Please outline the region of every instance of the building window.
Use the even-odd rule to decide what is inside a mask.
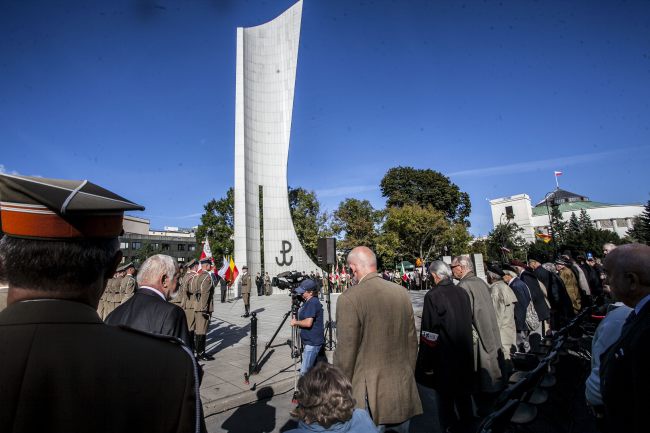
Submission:
[[[153,249],[155,250],[159,250],[160,248],[160,243],[153,243],[151,244]]]
[[[196,245],[192,244],[188,245],[188,251],[190,251],[191,252],[196,250]]]
[[[612,220],[600,220],[601,228],[607,229],[609,228],[613,228]]]
[[[619,219],[615,219],[616,224],[618,228],[624,228],[628,227],[627,220],[623,218],[617,218]]]
[[[169,251],[170,247],[170,244],[164,243],[162,245],[162,251]]]
[[[180,251],[185,251],[185,245],[183,244],[178,244],[177,246],[177,250]]]
[[[512,206],[506,206],[505,209],[506,218],[509,219],[514,219],[514,215],[513,208]]]
[[[127,242],[120,242],[120,249],[128,249],[129,247],[129,243]]]
[[[133,250],[137,250],[141,248],[142,247],[142,243],[140,242],[133,242],[131,243],[131,247]]]
[[[179,262],[185,262],[185,258],[183,257],[178,257],[177,260]]]

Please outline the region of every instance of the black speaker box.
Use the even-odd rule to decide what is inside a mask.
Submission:
[[[318,264],[321,266],[332,265],[336,263],[336,238],[319,238],[318,241],[317,253],[318,259]]]

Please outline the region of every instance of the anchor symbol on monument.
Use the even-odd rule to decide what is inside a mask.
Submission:
[[[283,240],[282,243],[282,248],[280,252],[281,253],[283,257],[282,261],[281,263],[276,255],[275,259],[278,266],[289,266],[292,264],[293,260],[293,256],[290,256],[288,262],[287,259],[287,254],[291,251],[292,247],[292,245],[289,241]]]

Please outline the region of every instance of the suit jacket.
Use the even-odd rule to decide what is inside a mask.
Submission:
[[[142,287],[133,296],[109,314],[105,321],[108,325],[119,326],[124,326],[149,333],[174,337],[179,339],[189,347],[193,347],[187,325],[184,311],[178,306],[164,300],[158,294],[147,288]]]
[[[531,301],[531,297],[529,293],[529,287],[518,277],[516,277],[511,280],[509,285],[517,299],[514,309],[514,316],[517,331],[529,331],[528,327],[526,323],[526,315],[528,306]]]
[[[423,412],[414,376],[414,371],[417,354],[417,341],[412,304],[407,292],[400,286],[382,279],[377,273],[370,273],[357,285],[349,288],[338,297],[336,313],[337,333],[337,346],[333,361],[352,382],[354,396],[357,408],[365,408],[367,399],[370,413],[375,423],[380,424],[400,423]]]
[[[419,351],[416,367],[416,378],[418,383],[448,394],[471,394],[473,383],[473,357],[472,318],[470,302],[467,293],[461,288],[455,285],[449,280],[444,280],[427,292],[424,298],[421,326]]]
[[[600,374],[601,378],[601,389],[607,415],[607,420],[612,432],[639,433],[648,431],[647,403],[648,399],[647,393],[650,388],[650,303],[646,303],[629,327],[625,328],[621,336],[601,358]]]
[[[92,307],[78,302],[46,299],[14,303],[0,313],[0,347],[6,348],[0,358],[0,431],[17,433],[42,431],[71,433],[80,432],[194,432],[204,427],[200,411],[198,372],[191,352],[177,343],[105,325]]]
[[[466,290],[469,296],[473,315],[473,324],[479,337],[476,347],[478,381],[477,385],[481,392],[496,392],[503,388],[501,367],[502,345],[495,312],[492,302],[489,286],[472,272],[468,272],[460,281],[458,285]]]
[[[534,273],[528,269],[524,269],[524,271],[518,276],[528,287],[530,291],[534,308],[540,320],[543,321],[550,319],[550,310],[546,302],[546,297],[544,294]]]

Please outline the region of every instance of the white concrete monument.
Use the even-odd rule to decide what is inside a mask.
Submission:
[[[270,22],[254,27],[237,29],[236,90],[234,215],[234,259],[239,270],[246,263],[250,275],[254,276],[261,271],[263,259],[264,269],[272,277],[286,271],[321,272],[316,264],[309,258],[297,237],[290,213],[287,184],[287,168],[302,7],[302,0]],[[262,240],[264,257],[262,259]]]

